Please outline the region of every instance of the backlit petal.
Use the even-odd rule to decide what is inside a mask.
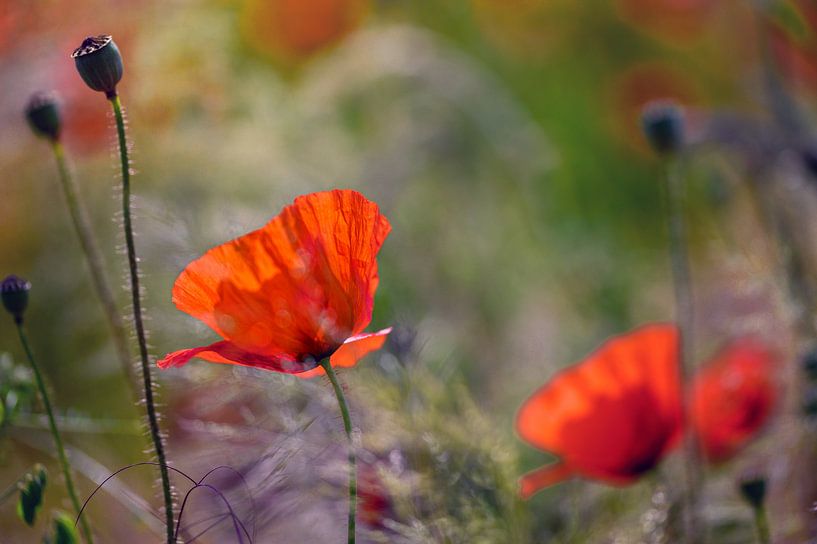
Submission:
[[[311,369],[317,363],[311,362],[304,362],[278,357],[271,357],[248,352],[228,341],[221,341],[210,345],[180,350],[167,355],[156,363],[162,369],[184,366],[191,358],[199,358],[210,362],[226,364],[233,364],[258,368],[286,373],[296,373]]]
[[[389,224],[376,205],[355,191],[335,190],[302,196],[262,228],[212,249],[190,264],[177,279],[173,291],[173,301],[179,309],[203,321],[220,335],[246,351],[279,359],[299,360],[310,356],[318,358],[332,352],[347,338],[362,331],[370,321],[378,279],[376,256],[390,229]]]
[[[523,404],[517,416],[517,429],[521,437],[535,446],[558,455],[579,474],[615,484],[626,482],[654,467],[668,450],[677,444],[681,429],[681,399],[677,350],[678,335],[675,326],[664,324],[646,326],[610,340],[582,362],[560,373]]]
[[[344,343],[330,358],[330,365],[335,368],[354,366],[361,359],[372,352],[381,349],[384,344],[388,334],[392,331],[391,327],[372,333],[365,333],[348,338]],[[319,366],[311,370],[296,375],[302,378],[310,378],[325,374],[325,370]]]

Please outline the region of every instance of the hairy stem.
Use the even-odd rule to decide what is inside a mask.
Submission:
[[[154,446],[160,471],[165,511],[167,542],[171,544],[175,543],[174,528],[173,499],[163,442],[154,401],[154,394],[148,350],[142,312],[138,265],[135,247],[131,216],[130,168],[124,119],[120,100],[117,94],[109,98],[114,112],[117,128],[122,174],[122,207],[124,231],[128,261],[134,324],[138,343],[144,390],[144,397],[150,433]]]
[[[324,369],[332,385],[337,398],[345,429],[348,441],[349,483],[348,539],[348,544],[355,544],[355,534],[357,491],[356,464],[355,448],[353,443],[351,419],[348,407],[343,390],[338,381],[336,374],[328,359],[321,361],[321,365]]]
[[[690,267],[687,251],[687,235],[683,209],[684,193],[684,183],[676,163],[668,162],[666,175],[667,195],[667,212],[669,236],[669,243],[677,323],[680,333],[678,346],[682,389],[688,384],[693,372],[692,355],[692,333],[694,317]],[[686,432],[684,438],[684,455],[686,478],[684,518],[686,542],[693,544],[699,542],[701,538],[698,516],[698,492],[702,479],[699,448],[694,432]],[[683,396],[684,417],[689,418],[690,409],[688,396]]]
[[[131,362],[127,335],[124,323],[117,309],[114,294],[104,270],[104,262],[86,211],[78,195],[78,189],[67,165],[63,145],[58,141],[54,141],[52,145],[58,168],[60,181],[71,218],[88,266],[95,291],[106,316],[123,373],[135,398],[138,398]]]
[[[20,340],[35,377],[35,380],[45,407],[51,433],[56,447],[58,460],[60,464],[69,497],[75,512],[79,515],[81,508],[71,473],[71,469],[54,416],[49,396],[42,376],[36,363],[31,350],[23,327],[22,320],[15,320]],[[80,523],[81,530],[87,544],[93,544],[93,539],[89,524],[86,518],[81,518]]]

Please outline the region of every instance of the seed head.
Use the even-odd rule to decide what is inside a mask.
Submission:
[[[23,315],[28,304],[29,292],[31,288],[31,283],[15,275],[8,275],[0,284],[0,295],[4,307],[14,318],[16,323],[22,323]]]
[[[61,121],[57,96],[52,92],[45,92],[41,91],[33,94],[30,98],[25,110],[25,114],[28,122],[31,128],[36,135],[54,141],[58,141],[61,130]]]
[[[647,140],[657,153],[663,155],[674,153],[682,147],[684,138],[684,118],[682,108],[672,100],[661,100],[648,103],[642,111],[641,119],[642,129]]]
[[[78,72],[87,85],[93,90],[105,93],[108,98],[116,97],[116,87],[123,75],[123,64],[121,55],[111,35],[100,35],[85,38],[82,43],[71,55],[75,62]]]
[[[741,494],[745,501],[751,505],[755,509],[759,509],[763,507],[766,493],[766,478],[761,475],[754,473],[750,473],[742,477],[739,483],[739,487]]]

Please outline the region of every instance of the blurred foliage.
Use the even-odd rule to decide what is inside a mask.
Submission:
[[[649,99],[672,96],[688,108],[691,145],[684,171],[688,177],[699,360],[724,338],[750,329],[775,339],[787,358],[799,353],[779,239],[771,233],[780,217],[764,213],[768,188],[781,179],[801,224],[783,241],[813,235],[813,175],[800,163],[817,115],[817,47],[814,6],[807,0],[737,1],[612,0],[605,2],[514,0],[201,0],[196,2],[12,0],[0,5],[0,273],[18,273],[34,283],[27,319],[32,342],[68,426],[66,440],[74,453],[83,498],[113,469],[144,460],[144,441],[129,423],[142,414],[128,392],[65,210],[48,147],[29,133],[22,112],[31,92],[54,88],[61,95],[66,147],[116,286],[122,278],[112,124],[105,100],[84,88],[67,56],[86,34],[113,33],[126,61],[121,90],[134,151],[137,238],[155,356],[212,337],[210,331],[173,308],[169,286],[185,264],[210,247],[261,225],[298,194],[334,187],[354,187],[379,203],[395,228],[383,248],[373,327],[402,325],[412,339],[345,372],[365,452],[361,459],[375,468],[371,505],[390,505],[383,525],[370,530],[372,542],[672,542],[679,469],[673,459],[662,473],[623,490],[574,480],[523,503],[515,496],[515,478],[548,455],[521,444],[513,434],[513,414],[521,401],[555,372],[586,354],[608,336],[644,322],[673,317],[662,199],[663,166],[650,153],[638,130],[638,112]],[[293,533],[315,542],[335,534],[343,514],[343,488],[337,482],[339,424],[327,384],[192,362],[187,368],[159,374],[172,464],[194,475],[226,463],[244,472],[256,499],[255,520],[271,541]],[[798,418],[804,401],[792,390],[773,429],[737,462],[710,470],[704,501],[714,542],[740,542],[751,528],[751,514],[736,496],[735,473],[744,461],[770,467],[771,522],[782,542],[798,542],[813,445]],[[12,362],[22,356],[10,320],[0,319],[0,398],[4,412],[0,446],[0,484],[11,482],[36,461],[54,466],[43,427],[14,423],[38,413],[28,373]],[[148,472],[130,472],[95,498],[88,511],[104,541],[143,542],[156,538],[147,504],[154,504]],[[8,507],[0,512],[0,533],[15,542],[31,536]],[[224,475],[220,481],[243,516],[252,510],[241,485]],[[59,517],[34,527],[60,542]],[[44,507],[61,505],[63,489],[52,485]],[[198,493],[189,513],[216,508]],[[798,385],[787,365],[780,381]]]

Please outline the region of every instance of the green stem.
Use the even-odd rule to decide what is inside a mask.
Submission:
[[[348,544],[355,544],[355,534],[357,491],[356,464],[355,446],[353,442],[351,421],[348,407],[343,390],[338,381],[335,371],[327,358],[320,363],[324,369],[332,385],[337,398],[347,437],[349,449],[348,453],[349,471],[349,500],[348,523]]]
[[[668,161],[666,176],[669,243],[676,313],[676,319],[680,333],[678,345],[682,390],[687,387],[693,372],[692,358],[692,332],[694,320],[693,299],[690,268],[687,250],[687,235],[683,209],[684,193],[684,181],[679,173],[677,164]],[[686,476],[686,486],[684,516],[685,522],[685,540],[689,543],[699,542],[700,538],[697,507],[698,503],[698,492],[702,479],[699,449],[695,433],[687,432],[684,436],[684,456]],[[683,399],[684,418],[689,418],[689,398],[684,394]]]
[[[770,544],[771,542],[769,526],[765,508],[762,506],[754,509],[754,518],[758,536],[758,542],[761,544]]]
[[[17,493],[20,489],[20,483],[24,480],[24,476],[13,483],[6,488],[0,495],[0,504],[4,503],[4,502]]]
[[[69,497],[76,514],[79,515],[81,509],[71,473],[69,461],[66,455],[60,434],[56,424],[49,396],[43,378],[35,361],[23,327],[22,320],[17,319],[16,324],[20,340],[34,374],[37,385],[45,407],[48,418],[50,430],[54,440],[58,458],[65,481]],[[86,518],[82,517],[79,522],[86,544],[93,544],[92,534]]]
[[[130,351],[128,347],[128,339],[124,323],[117,309],[114,294],[104,271],[104,262],[89,221],[87,213],[78,196],[78,189],[67,165],[63,145],[56,139],[52,144],[53,151],[56,159],[60,180],[69,212],[89,269],[94,287],[108,321],[114,343],[122,369],[129,386],[136,397],[135,379],[130,361]]]
[[[134,324],[138,343],[144,390],[144,397],[150,433],[154,446],[160,471],[165,511],[167,544],[175,544],[174,527],[173,497],[163,442],[155,406],[152,378],[142,311],[138,266],[131,218],[130,165],[124,119],[120,100],[117,94],[109,97],[114,113],[116,122],[121,163],[122,183],[122,210],[129,269]]]

